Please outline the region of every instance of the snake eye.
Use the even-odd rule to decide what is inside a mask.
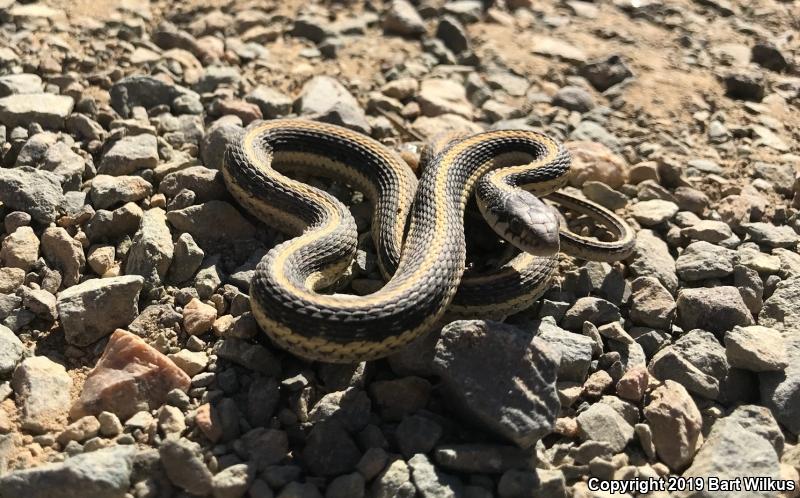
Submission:
[[[523,225],[521,221],[517,217],[513,217],[510,221],[509,225],[510,229],[513,233],[521,233],[523,230]]]

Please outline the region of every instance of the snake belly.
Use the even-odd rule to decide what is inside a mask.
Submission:
[[[569,169],[569,156],[560,144],[544,135],[528,131],[509,130],[485,132],[452,144],[431,160],[418,183],[402,160],[373,139],[334,125],[302,120],[274,120],[252,127],[226,151],[223,172],[228,189],[241,205],[264,221],[296,237],[273,248],[257,266],[250,288],[251,307],[258,324],[279,346],[305,358],[331,362],[355,362],[387,356],[433,328],[455,297],[465,269],[464,208],[480,181],[485,190],[522,187],[543,196],[562,186]],[[356,224],[345,206],[327,193],[291,179],[280,173],[272,164],[292,169],[325,167],[364,192],[375,207],[372,233],[382,271],[390,279],[382,289],[365,297],[318,292],[334,282],[351,261],[357,246]],[[557,258],[520,255],[494,275],[477,277],[465,286],[460,307],[480,312],[472,301],[482,292],[485,304],[488,289],[509,301],[509,312],[527,306],[544,291],[557,265]],[[406,218],[408,229],[403,237]]]

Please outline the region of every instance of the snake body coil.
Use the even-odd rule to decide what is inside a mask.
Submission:
[[[527,131],[490,131],[450,143],[436,151],[418,182],[402,159],[372,139],[337,126],[304,120],[275,120],[248,129],[238,143],[227,148],[223,171],[226,184],[236,200],[255,216],[295,237],[273,248],[258,265],[251,286],[251,306],[258,323],[277,344],[302,357],[331,362],[350,362],[385,357],[430,330],[448,309],[460,314],[484,310],[508,314],[528,306],[545,291],[557,264],[559,233],[550,229],[549,211],[530,207],[541,202],[535,197],[552,193],[565,183],[570,157],[560,144],[543,135]],[[331,176],[363,192],[375,207],[371,230],[382,272],[390,280],[381,290],[366,296],[319,293],[337,280],[354,256],[358,240],[355,222],[347,208],[330,194],[283,175],[288,170]],[[492,274],[463,279],[466,255],[463,212],[474,191],[483,215],[500,235],[525,251]],[[623,243],[597,249],[618,258],[630,249],[630,233],[620,220],[616,228]],[[582,239],[576,236],[573,241],[580,249]],[[531,236],[531,227],[541,236]]]

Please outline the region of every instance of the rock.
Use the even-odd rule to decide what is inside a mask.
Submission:
[[[390,463],[383,472],[376,477],[372,484],[370,496],[377,498],[413,498],[417,495],[415,487],[411,480],[411,474],[407,465],[402,459],[397,459]]]
[[[56,217],[65,211],[66,202],[59,177],[52,173],[27,167],[20,168],[0,168],[0,202],[10,208],[28,213],[34,220],[45,225],[55,221]]]
[[[702,442],[701,431],[703,423],[700,412],[689,394],[683,386],[671,380],[666,380],[664,384],[653,391],[650,396],[650,401],[644,409],[644,414],[652,431],[653,441],[660,460],[667,464],[672,471],[679,472],[685,469],[691,462]]]
[[[395,434],[397,439],[398,445],[404,457],[409,458],[418,453],[427,453],[432,450],[438,441],[442,434],[442,428],[439,424],[428,418],[421,416],[413,415],[403,419],[403,420],[398,426]]]
[[[44,257],[52,264],[61,271],[64,287],[73,286],[78,282],[85,265],[85,257],[81,243],[71,237],[65,229],[60,227],[49,227],[42,232],[41,242],[41,246]]]
[[[4,496],[12,497],[23,496],[34,498],[124,498],[131,485],[131,475],[133,471],[136,452],[135,447],[125,446],[116,446],[77,455],[59,463],[50,463],[27,469],[15,471],[0,477],[0,488]]]
[[[564,86],[553,96],[552,103],[553,105],[565,108],[571,111],[576,111],[582,113],[590,111],[595,105],[591,94],[581,87],[573,86]]]
[[[21,227],[30,225],[32,218],[29,214],[22,211],[14,211],[9,213],[5,216],[4,223],[5,229],[7,234],[12,234],[16,229]]]
[[[725,334],[724,339],[728,361],[731,366],[756,372],[771,371],[780,371],[788,367],[788,359],[786,353],[786,348],[783,337],[776,329],[754,325],[745,327],[737,326]]]
[[[217,316],[217,312],[214,307],[206,304],[194,297],[184,308],[183,313],[183,320],[184,328],[189,335],[196,335],[204,333],[210,330]]]
[[[595,403],[578,415],[577,419],[581,439],[608,443],[613,453],[621,452],[634,435],[634,429],[614,408],[604,403]]]
[[[169,268],[168,279],[170,282],[179,283],[190,280],[202,263],[205,254],[197,244],[189,233],[182,233],[174,245],[173,255],[173,259]]]
[[[412,37],[418,37],[426,32],[426,25],[413,5],[406,0],[392,0],[389,4],[383,18],[383,28],[388,33]]]
[[[630,209],[632,217],[643,226],[649,227],[661,224],[671,219],[678,212],[679,208],[675,203],[668,201],[657,199],[636,202]]]
[[[73,441],[80,443],[94,437],[99,433],[100,425],[99,421],[93,416],[85,416],[68,425],[59,435],[57,440],[62,446],[66,446],[68,442]]]
[[[303,460],[313,475],[324,476],[334,476],[343,474],[354,470],[361,457],[361,453],[355,443],[341,426],[334,422],[322,422],[314,426],[309,434],[303,454]]]
[[[106,437],[112,438],[122,433],[123,427],[118,417],[114,414],[110,412],[101,412],[97,417],[99,424],[99,433]]]
[[[208,355],[202,351],[194,352],[184,349],[182,349],[176,353],[168,355],[168,356],[174,363],[191,377],[193,377],[204,370],[208,364]]]
[[[763,74],[759,72],[743,70],[738,70],[725,75],[723,80],[725,87],[727,96],[735,99],[750,100],[760,102],[764,97],[766,92]]]
[[[634,75],[619,55],[612,55],[605,59],[594,60],[583,65],[578,73],[588,80],[591,85],[600,92],[602,92]]]
[[[144,213],[139,229],[133,239],[126,263],[125,270],[128,275],[139,275],[145,278],[148,287],[157,287],[163,283],[173,258],[174,246],[165,213],[161,208],[151,208]]]
[[[224,118],[220,118],[209,127],[201,143],[201,156],[206,167],[216,170],[220,170],[223,164],[225,149],[231,144],[238,140],[243,130],[241,126],[241,120],[235,117],[235,122],[231,122],[232,120]]]
[[[139,226],[143,215],[142,209],[134,203],[128,203],[114,211],[98,210],[87,223],[85,229],[87,237],[93,242],[112,241],[116,241],[120,238],[126,235],[133,235]]]
[[[304,85],[300,95],[294,105],[295,111],[302,116],[317,120],[347,127],[366,134],[370,133],[371,127],[366,119],[366,115],[358,102],[341,83],[334,78],[327,76],[315,76]]]
[[[436,463],[442,467],[455,472],[473,474],[483,473],[492,474],[501,473],[514,468],[523,468],[528,466],[529,455],[527,451],[514,446],[483,444],[457,444],[436,447],[435,456]]]
[[[159,454],[161,462],[171,483],[180,488],[192,494],[205,496],[211,493],[213,476],[204,463],[200,445],[183,438],[175,440],[166,440],[159,448]]]
[[[800,339],[797,334],[790,329],[783,332],[786,346],[785,350],[789,364],[784,371],[759,373],[759,383],[761,402],[772,411],[776,419],[794,434],[800,434],[800,366],[797,361],[800,356]]]
[[[244,496],[247,492],[248,488],[254,477],[253,469],[248,464],[237,464],[226,468],[214,476],[212,480],[212,494],[214,498],[239,498]]]
[[[546,36],[535,36],[533,40],[533,45],[532,50],[534,54],[546,57],[559,59],[570,63],[574,63],[578,64],[583,63],[587,60],[587,54],[581,49],[562,40]]]
[[[625,159],[611,151],[608,147],[600,143],[580,141],[570,141],[565,143],[565,147],[569,150],[572,157],[572,165],[569,180],[571,186],[581,188],[586,181],[598,181],[604,183],[613,189],[621,187],[627,179],[627,165]]]
[[[292,109],[292,101],[289,97],[277,90],[265,85],[259,85],[250,92],[245,98],[245,100],[258,106],[262,114],[265,119],[273,119],[283,117],[290,113]]]
[[[697,329],[689,332],[676,341],[673,345],[665,347],[654,356],[650,362],[649,369],[652,375],[659,379],[664,380],[670,379],[680,383],[691,392],[710,399],[718,399],[721,391],[721,385],[729,373],[729,369],[724,349],[710,332]]]
[[[779,247],[784,248],[795,248],[800,240],[800,236],[789,225],[777,226],[770,223],[758,222],[756,223],[746,223],[741,225],[741,228],[752,240],[761,245],[773,248]]]
[[[464,133],[475,134],[484,130],[472,121],[456,114],[444,114],[434,117],[421,116],[415,120],[412,127],[414,131],[422,136],[429,137],[433,137],[440,133]]]
[[[46,290],[42,289],[38,289],[28,290],[24,287],[23,300],[23,306],[27,309],[34,313],[39,317],[50,322],[55,321],[57,317],[56,304],[56,300],[55,296]]]
[[[451,80],[437,79],[426,79],[421,82],[420,90],[417,99],[423,114],[430,117],[437,116],[444,114],[453,114],[462,116],[468,119],[472,117],[473,111],[472,106],[467,99],[465,90],[463,86]]]
[[[724,241],[729,240],[735,237],[728,224],[720,221],[710,220],[700,220],[700,221],[681,229],[681,236],[693,240],[704,241],[711,244],[717,244]]]
[[[124,419],[141,410],[152,410],[164,404],[167,395],[172,389],[188,390],[190,383],[189,377],[169,359],[151,347],[135,335],[123,330],[117,330],[110,338],[101,358],[87,377],[80,397],[71,408],[71,416],[76,417],[108,411]]]
[[[308,413],[309,422],[314,423],[334,420],[350,432],[361,431],[369,423],[370,417],[371,402],[366,393],[359,389],[352,387],[344,390],[328,393],[319,400]]]
[[[22,359],[24,351],[24,347],[22,343],[12,331],[4,325],[0,324],[0,375],[4,375],[13,371],[16,366]]]
[[[141,177],[135,176],[120,176],[98,175],[93,179],[90,194],[92,202],[95,208],[104,209],[112,207],[132,201],[139,201],[152,195],[152,185]]]
[[[19,268],[4,267],[0,267],[0,293],[5,294],[14,292],[23,283],[25,276],[25,271]]]
[[[36,434],[59,430],[65,422],[70,398],[70,390],[72,386],[72,380],[63,366],[54,362],[43,356],[28,357],[20,363],[14,371],[12,379],[12,385],[20,405],[20,419],[22,428],[27,431]]]
[[[418,93],[419,87],[419,83],[417,79],[413,78],[400,78],[386,83],[381,89],[381,92],[388,97],[403,101],[412,97]]]
[[[128,175],[142,169],[154,169],[159,161],[156,136],[148,134],[140,134],[131,136],[125,136],[114,143],[103,155],[98,168],[98,173],[113,176]]]
[[[675,317],[676,309],[676,303],[672,296],[659,280],[653,277],[638,277],[632,283],[630,317],[633,322],[646,326],[669,330]]]
[[[762,436],[743,427],[735,421],[724,418],[715,423],[704,444],[696,455],[692,464],[682,475],[687,478],[713,476],[721,480],[734,479],[745,475],[749,477],[763,477],[769,479],[779,479],[780,467],[777,454],[771,443]],[[676,492],[672,495],[682,498],[711,498],[717,492],[704,490]],[[737,494],[754,498],[775,496],[774,492],[765,490]]]
[[[233,338],[229,338],[218,342],[214,346],[214,353],[220,358],[243,366],[246,368],[272,376],[276,375],[280,370],[280,363],[269,350],[258,344],[250,344],[243,340]]]
[[[15,94],[40,94],[44,89],[41,78],[37,74],[24,73],[19,74],[8,74],[0,77],[0,97],[6,97]]]
[[[680,278],[686,281],[698,281],[713,278],[725,277],[732,274],[734,270],[734,260],[737,254],[729,249],[702,241],[690,243],[676,261],[676,269]]]
[[[412,479],[421,497],[422,498],[442,498],[449,497],[454,498],[462,495],[463,486],[460,480],[456,477],[445,474],[437,470],[427,457],[423,454],[417,454],[408,460],[408,464],[412,472]]]
[[[588,199],[598,203],[603,206],[612,210],[616,210],[624,208],[628,203],[627,197],[623,194],[613,189],[604,183],[595,181],[586,181],[583,185],[582,192]]]
[[[190,233],[198,243],[218,241],[226,241],[248,239],[253,238],[255,234],[255,227],[249,222],[229,203],[222,201],[210,201],[205,203],[166,213],[167,219],[177,231]],[[224,232],[219,230],[220,225],[227,228]]]
[[[46,93],[33,93],[12,95],[0,98],[0,123],[11,129],[18,126],[27,127],[33,123],[37,123],[46,129],[62,129],[65,120],[73,110],[74,102],[71,97]]]
[[[127,327],[138,314],[138,297],[145,280],[139,276],[123,276],[103,279],[91,279],[62,291],[58,296],[57,308],[67,342],[80,346],[87,346],[112,333],[116,328]]]
[[[419,377],[410,376],[404,378],[373,382],[370,386],[370,395],[385,420],[399,420],[408,415],[412,414],[426,406],[430,397],[431,386],[428,381]]]
[[[355,473],[347,474],[335,478],[329,483],[325,493],[325,498],[363,498],[365,495],[365,478],[360,473],[356,472]]]
[[[22,226],[3,239],[0,251],[0,260],[7,266],[21,269],[27,271],[32,268],[39,256],[39,249],[40,243],[32,228],[27,226]]]
[[[463,25],[454,17],[446,15],[441,17],[436,30],[436,37],[441,40],[454,54],[459,54],[470,49],[470,43],[468,35]]]
[[[765,41],[759,41],[752,46],[751,53],[751,60],[763,67],[770,70],[779,72],[787,69],[791,66],[790,62],[781,50],[773,44]]]
[[[616,392],[620,398],[636,402],[640,401],[643,397],[648,387],[649,381],[649,375],[645,366],[641,365],[637,365],[630,368],[625,372],[617,383],[616,388]]]
[[[558,371],[558,379],[582,382],[586,378],[592,359],[594,344],[594,340],[586,336],[570,332],[545,321],[537,321],[532,324],[535,335],[542,339],[552,348],[560,354],[560,359]]]
[[[753,325],[754,321],[737,288],[730,286],[719,286],[712,288],[685,288],[679,292],[677,302],[678,324],[685,330],[699,328],[713,332],[720,336],[737,325],[742,326]]]
[[[612,150],[616,151],[621,148],[621,142],[617,137],[601,125],[593,121],[582,120],[569,135],[570,141],[575,141],[595,143],[599,143],[607,147]]]
[[[147,75],[137,75],[123,78],[115,82],[110,89],[111,105],[117,113],[126,118],[130,116],[130,110],[139,105],[148,109],[162,105],[169,106],[177,98],[182,95],[190,95],[195,93],[184,88],[166,83],[160,79]]]
[[[591,296],[578,298],[567,311],[562,322],[563,327],[570,330],[577,330],[583,327],[584,322],[590,322],[596,325],[599,325],[619,320],[620,316],[619,309],[611,303],[603,299]]]
[[[433,368],[442,379],[443,387],[469,417],[477,419],[485,426],[523,447],[530,447],[552,429],[560,405],[555,387],[555,380],[559,363],[557,355],[540,338],[535,338],[513,327],[493,322],[477,321],[456,321],[444,328],[436,345]],[[487,372],[487,368],[497,368],[498,372]]]

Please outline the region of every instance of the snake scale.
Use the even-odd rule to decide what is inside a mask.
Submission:
[[[429,148],[419,182],[402,159],[377,141],[341,126],[299,119],[266,121],[251,127],[226,151],[223,173],[229,192],[253,216],[293,237],[271,249],[258,265],[250,289],[252,311],[261,328],[281,347],[303,358],[332,362],[356,362],[388,356],[433,328],[447,311],[448,316],[505,316],[528,307],[545,292],[556,269],[559,248],[584,259],[612,261],[627,257],[632,247],[632,232],[618,216],[593,203],[555,191],[566,183],[571,158],[561,144],[540,133],[517,130],[490,131],[443,141]],[[288,177],[289,172],[328,176],[360,190],[374,207],[371,231],[379,266],[387,282],[380,290],[363,297],[325,292],[351,264],[359,242],[355,222],[347,207],[328,193]],[[466,250],[464,212],[473,194],[483,215],[497,234],[521,252],[491,273],[465,276]],[[564,206],[602,221],[618,240],[606,242],[580,237],[561,227],[555,210],[539,199],[545,196]]]

